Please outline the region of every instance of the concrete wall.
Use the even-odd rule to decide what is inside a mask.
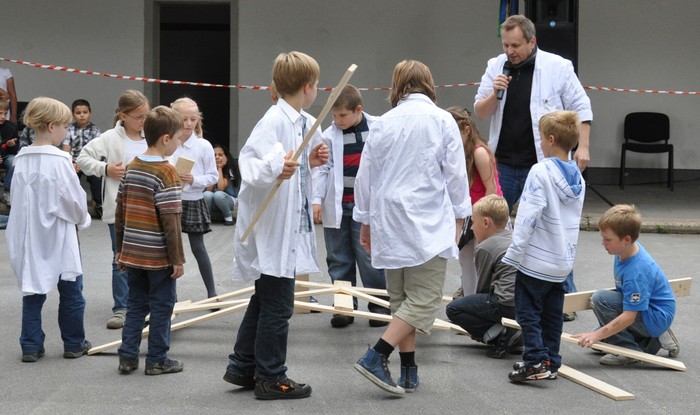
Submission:
[[[475,0],[373,0],[338,1],[232,0],[232,47],[239,62],[230,82],[245,85],[268,85],[272,61],[279,52],[299,49],[317,58],[322,70],[320,86],[334,86],[351,62],[360,66],[351,82],[360,87],[389,87],[393,66],[402,59],[420,59],[430,67],[437,84],[478,82],[488,59],[500,52],[497,24],[498,2]],[[585,0],[580,2],[579,45],[579,72],[583,85],[698,91],[697,73],[700,59],[693,49],[700,33],[694,19],[700,12],[700,3],[694,0],[636,1]],[[0,32],[4,40],[0,56],[101,72],[152,77],[157,73],[153,60],[153,0],[121,0],[117,2],[81,0],[47,2],[36,0],[5,0],[3,10],[12,10],[12,19],[4,19]],[[700,134],[699,118],[700,96],[687,96],[589,91],[594,111],[591,167],[618,167],[623,117],[628,111],[647,110],[667,112],[671,117],[673,141],[677,147],[676,167],[680,169],[700,169],[695,141]],[[118,96],[127,87],[150,91],[143,83],[37,69],[0,61],[13,72],[21,101],[46,94],[69,103],[79,96],[92,101],[96,122],[103,128],[109,128]],[[231,148],[239,148],[270,102],[267,91],[232,91],[232,108],[238,108],[232,119]],[[476,87],[439,88],[438,106],[472,106]],[[366,110],[378,115],[388,110],[387,91],[364,92]],[[635,155],[629,162],[630,167],[664,168],[666,163],[657,155]],[[318,113],[329,94],[320,93],[311,113]],[[478,123],[483,133],[488,131],[486,123]]]

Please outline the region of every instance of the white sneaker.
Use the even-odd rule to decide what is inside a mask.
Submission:
[[[672,358],[676,358],[680,352],[680,345],[673,331],[669,328],[668,330],[663,333],[659,336],[659,340],[663,349],[668,351],[668,356]]]
[[[636,363],[640,361],[629,357],[611,354],[606,354],[599,359],[599,363],[603,365],[612,366],[621,366]]]

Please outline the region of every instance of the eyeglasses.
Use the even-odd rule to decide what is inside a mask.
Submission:
[[[135,117],[127,113],[123,113],[123,114],[136,121],[141,122],[145,121],[146,117],[146,115],[138,116],[140,117]]]

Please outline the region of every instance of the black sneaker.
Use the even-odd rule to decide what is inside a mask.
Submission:
[[[127,374],[137,369],[139,365],[139,358],[129,358],[119,356],[119,365],[118,369],[121,374]]]
[[[63,355],[64,358],[69,358],[71,359],[78,358],[88,353],[92,346],[90,342],[86,340],[85,341],[81,349],[77,351],[65,351]]]
[[[146,363],[145,374],[148,375],[156,375],[172,373],[177,373],[182,371],[184,367],[183,363],[177,360],[172,360],[167,358],[162,361],[157,363]]]
[[[550,364],[549,361],[544,361],[533,366],[528,366],[524,364],[517,366],[519,368],[509,373],[508,377],[511,382],[522,382],[536,380],[547,379],[551,374],[549,368]]]
[[[255,384],[255,389],[254,394],[257,399],[265,400],[288,399],[298,399],[310,397],[312,390],[308,384],[297,383],[288,378],[282,381],[273,381],[257,380]]]
[[[577,316],[576,312],[573,312],[569,313],[563,313],[563,321],[566,322],[570,322],[576,320]]]
[[[23,362],[27,362],[31,363],[36,362],[45,355],[45,349],[42,347],[38,352],[28,353],[23,353],[21,361]]]
[[[552,380],[553,380],[557,379],[558,375],[558,369],[552,368],[550,365],[550,372],[549,376],[545,379]],[[524,362],[520,361],[513,364],[513,370],[518,371],[525,367],[525,366]]]
[[[243,387],[245,389],[255,389],[256,383],[254,376],[245,376],[236,374],[226,371],[222,379],[227,382],[239,386]]]
[[[500,359],[516,345],[521,336],[521,332],[519,330],[512,328],[507,328],[503,334],[502,334],[496,339],[495,344],[492,348],[488,350],[487,355],[488,357],[493,358]]]
[[[354,317],[352,316],[348,316],[340,314],[334,314],[331,319],[330,323],[332,327],[337,328],[342,328],[354,323]]]

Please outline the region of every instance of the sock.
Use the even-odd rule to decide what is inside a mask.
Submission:
[[[411,352],[399,352],[401,364],[401,366],[415,366],[415,351]]]
[[[380,338],[373,348],[374,350],[388,358],[393,351],[394,351],[394,347],[393,347],[388,343],[381,338]]]

